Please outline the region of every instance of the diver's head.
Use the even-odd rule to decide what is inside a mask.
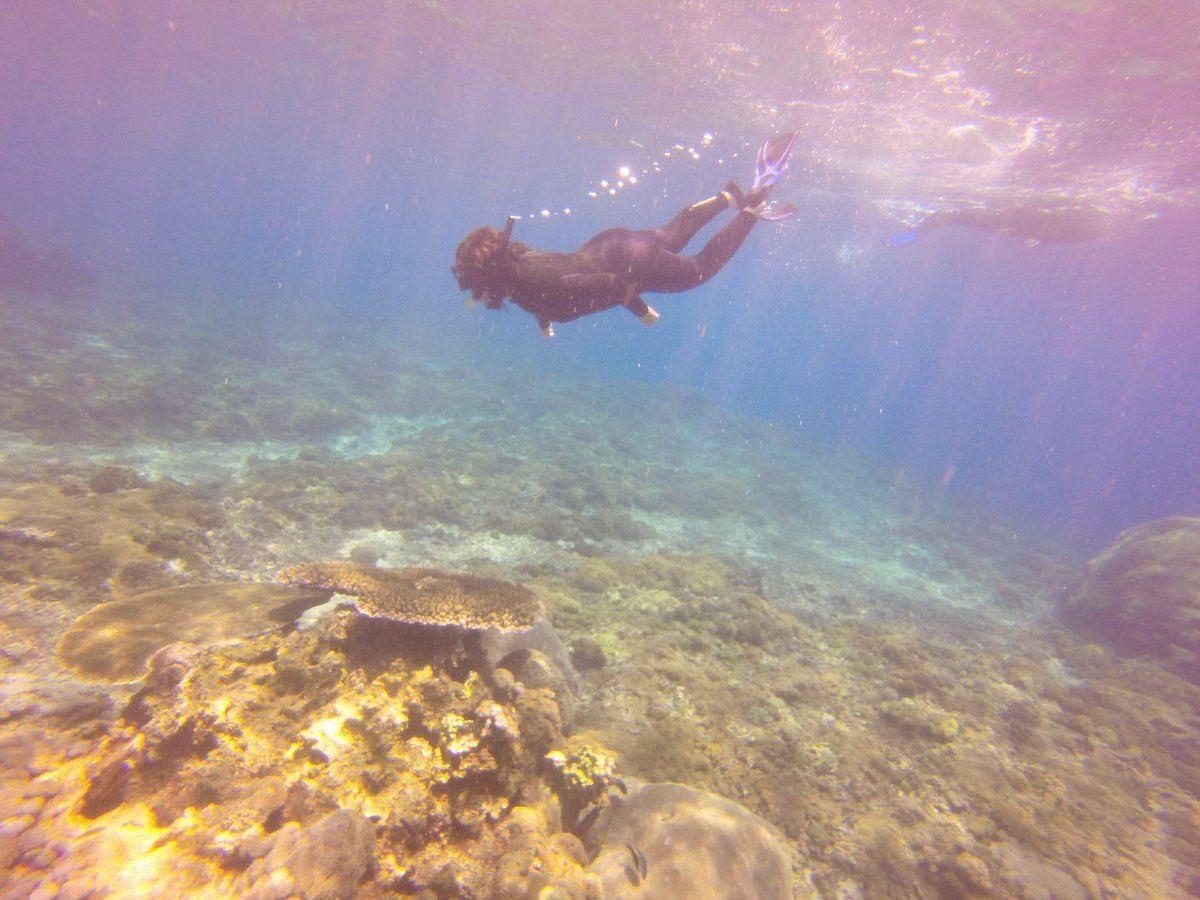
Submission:
[[[511,221],[504,231],[488,226],[481,227],[471,232],[458,246],[454,265],[450,268],[462,290],[470,290],[474,300],[482,300],[491,309],[503,308],[504,297],[510,294],[512,289],[512,264],[515,255],[527,249],[521,244],[509,241],[508,237],[511,231]]]

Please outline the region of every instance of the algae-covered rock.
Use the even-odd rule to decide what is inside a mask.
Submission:
[[[941,742],[952,742],[958,735],[960,728],[957,718],[945,711],[925,701],[912,698],[904,698],[882,704],[882,713],[887,720],[905,732],[917,735]]]
[[[566,747],[553,750],[546,754],[545,761],[551,774],[551,781],[560,796],[564,821],[573,825],[584,809],[594,804],[602,806],[607,802],[610,790],[615,787],[624,791],[624,782],[618,777],[616,768],[617,756],[594,740],[594,735],[580,734],[572,736]]]
[[[602,877],[606,897],[663,898],[703,897],[715,900],[783,900],[792,896],[791,868],[781,838],[765,820],[727,799],[681,784],[660,783],[640,785],[625,798],[615,797],[588,835],[588,844],[596,850],[588,870]]]
[[[1112,545],[1086,564],[1084,578],[1062,602],[1061,614],[1080,629],[1128,653],[1156,655],[1194,681],[1200,681],[1200,517],[1172,517],[1138,525],[1121,533]]]
[[[607,659],[602,645],[593,638],[584,636],[574,641],[571,646],[571,661],[576,668],[581,671],[596,670],[601,669],[606,665]]]
[[[353,896],[357,885],[372,864],[375,847],[375,834],[371,823],[361,815],[346,809],[340,809],[328,814],[307,828],[290,828],[279,838],[265,858],[254,863],[246,873],[251,884],[246,896],[255,900],[277,900],[298,895],[308,900],[337,900]]]

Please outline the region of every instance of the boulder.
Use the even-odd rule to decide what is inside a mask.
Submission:
[[[644,900],[683,898],[722,900],[786,900],[792,896],[791,869],[781,836],[764,820],[730,800],[690,787],[671,783],[641,784],[624,797],[615,797],[588,832],[588,844],[595,854],[587,870],[600,876],[606,898],[636,898]]]
[[[308,828],[296,828],[283,832],[265,859],[253,865],[247,875],[255,878],[247,896],[260,900],[277,900],[298,896],[308,900],[340,900],[354,896],[359,882],[371,867],[375,848],[374,828],[362,815],[347,809],[340,809],[326,815]]]
[[[1140,524],[1121,533],[1112,545],[1086,564],[1084,577],[1063,601],[1060,610],[1064,618],[1080,630],[1124,652],[1156,656],[1191,680],[1200,682],[1200,517],[1173,517]]]

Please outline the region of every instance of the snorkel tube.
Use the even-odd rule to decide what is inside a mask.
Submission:
[[[522,217],[514,215],[509,215],[506,220],[498,250],[502,251],[506,248],[512,233],[516,221]]]

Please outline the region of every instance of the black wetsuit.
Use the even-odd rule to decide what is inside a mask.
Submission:
[[[515,259],[515,282],[511,297],[517,305],[534,315],[544,330],[553,322],[564,322],[622,305],[640,317],[647,315],[650,309],[638,294],[645,292],[671,293],[689,290],[711,279],[737,251],[757,221],[756,214],[743,210],[713,237],[696,256],[688,257],[679,254],[694,235],[731,204],[724,193],[686,208],[664,227],[637,231],[614,227],[598,234],[573,253],[546,253],[530,250]]]

